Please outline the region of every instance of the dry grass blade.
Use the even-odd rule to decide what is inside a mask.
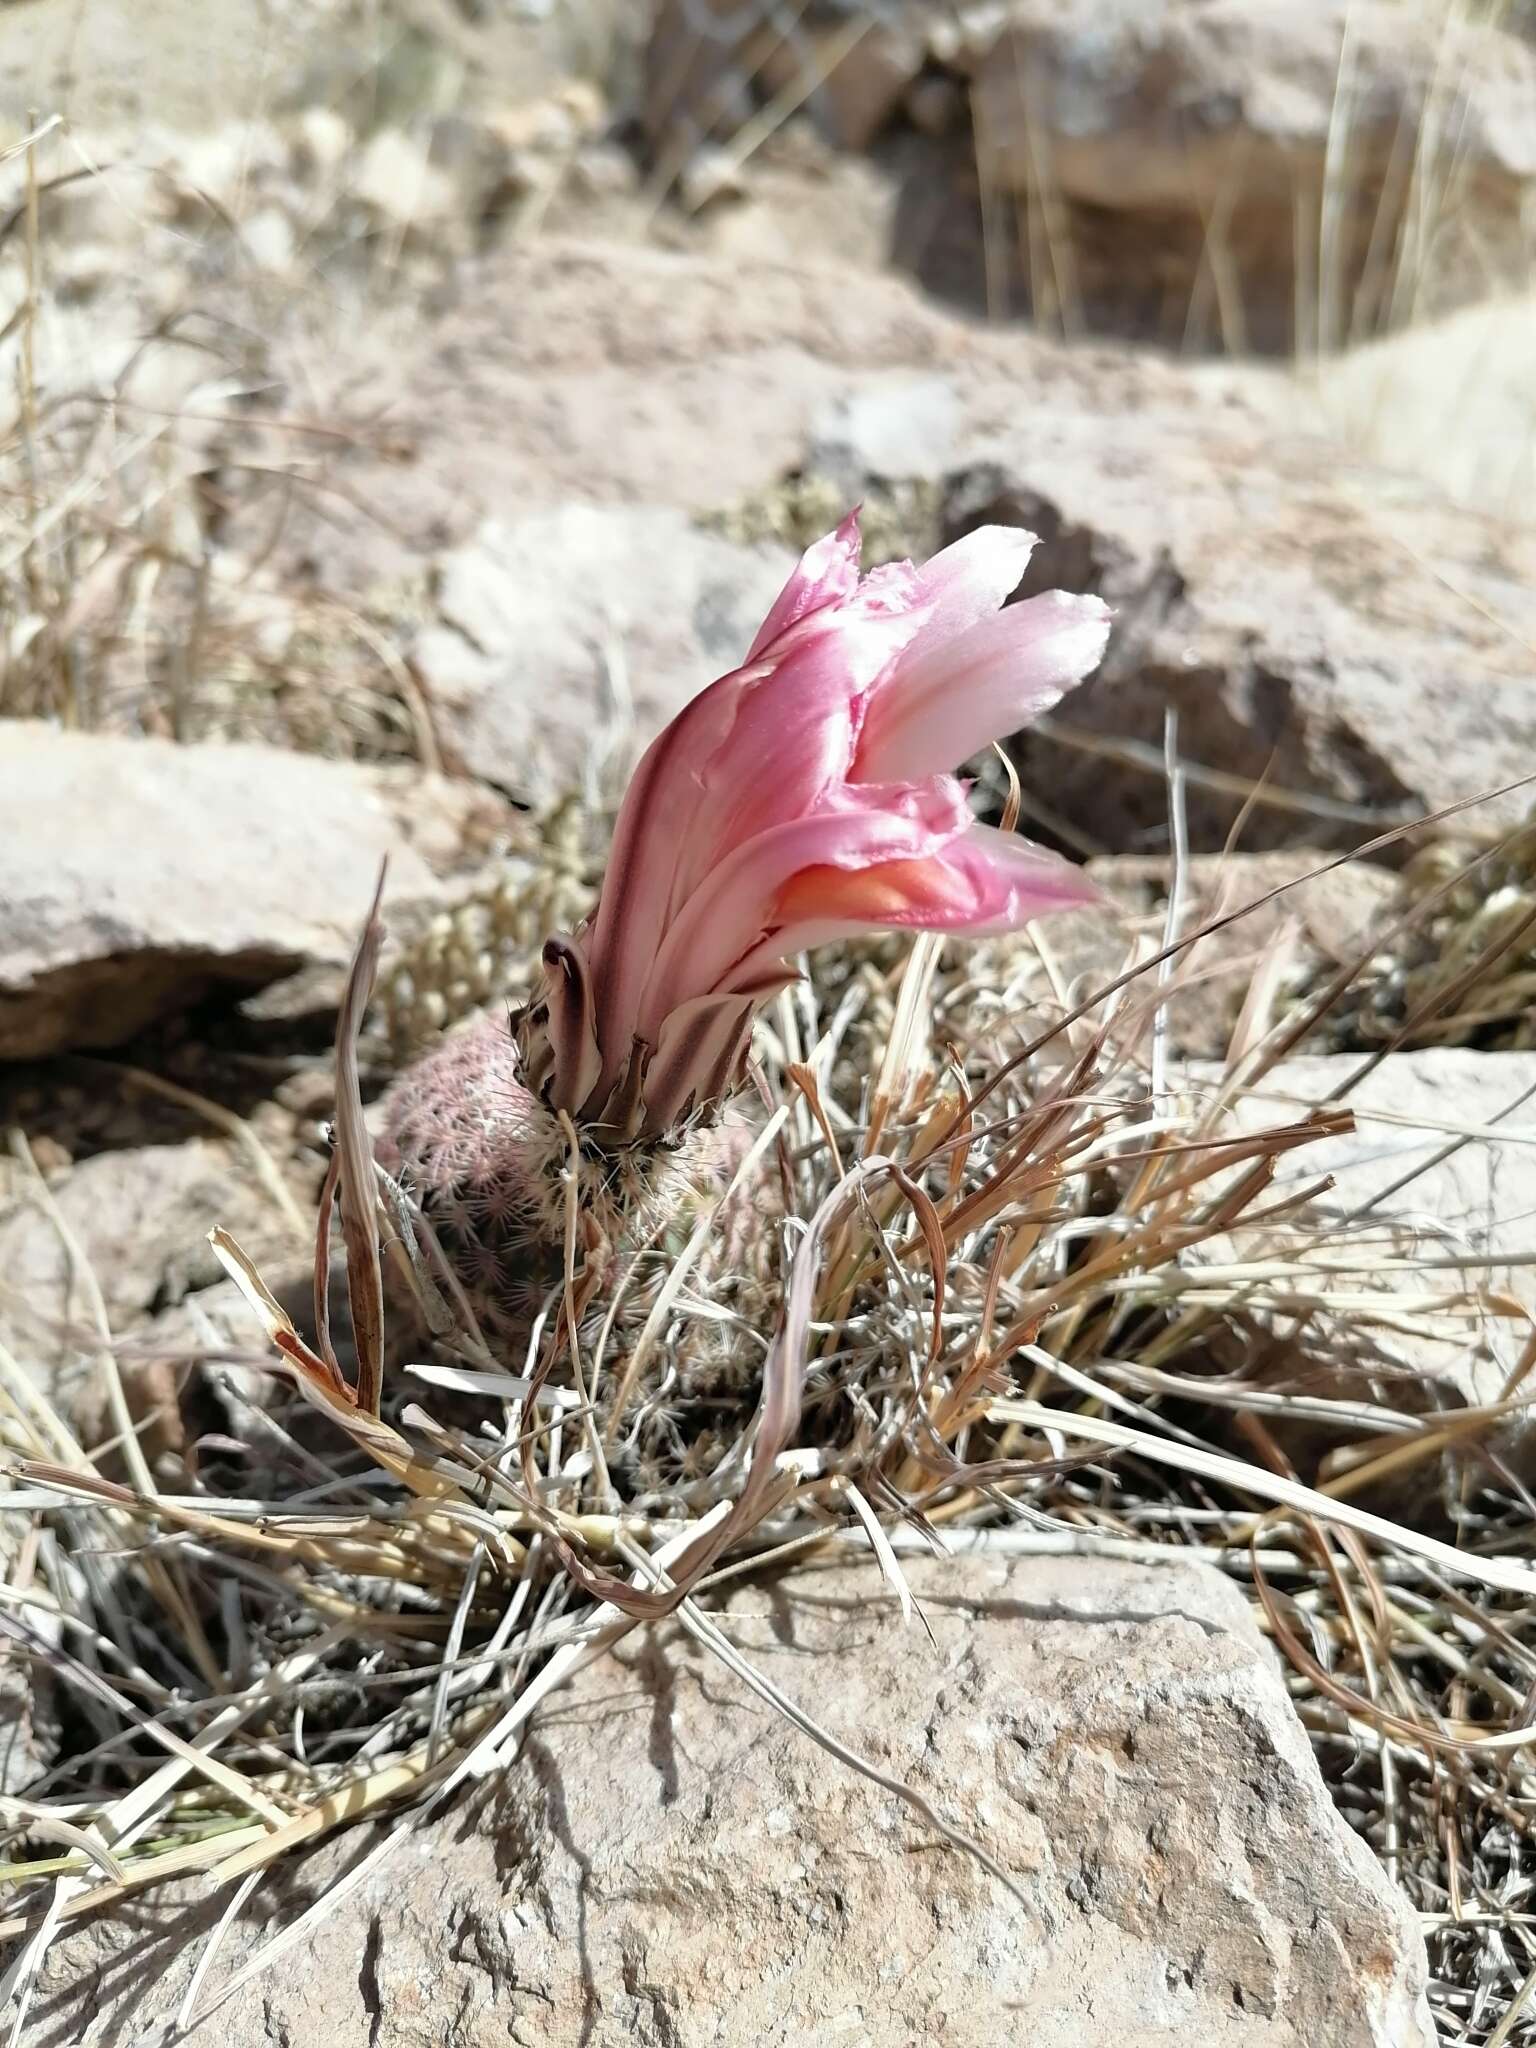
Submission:
[[[378,1201],[372,1147],[364,1118],[357,1050],[365,1010],[373,989],[384,932],[379,913],[386,878],[382,866],[367,921],[353,958],[338,1018],[336,1049],[336,1146],[340,1161],[338,1187],[350,1301],[357,1356],[357,1402],[368,1415],[378,1416],[382,1384],[385,1335],[382,1268],[378,1223]]]

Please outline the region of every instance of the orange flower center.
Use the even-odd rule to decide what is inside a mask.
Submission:
[[[879,863],[857,870],[828,865],[810,866],[793,875],[780,891],[774,908],[773,923],[786,925],[821,919],[874,924],[888,923],[917,908],[931,913],[947,907],[962,908],[953,886],[955,878],[935,859],[907,859]]]

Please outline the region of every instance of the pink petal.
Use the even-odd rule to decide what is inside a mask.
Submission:
[[[852,596],[858,585],[861,541],[857,506],[833,532],[807,548],[761,627],[748,653],[748,662],[756,660],[780,634],[809,613]]]
[[[823,611],[778,639],[771,651],[772,674],[741,693],[731,730],[697,770],[671,908],[675,910],[730,850],[772,826],[811,813],[827,790],[847,777],[864,701],[904,649],[922,617],[902,610],[868,610],[858,600]]]
[[[950,640],[934,639],[931,625],[924,628],[876,691],[868,707],[852,773],[857,782],[911,780],[958,766],[993,740],[1007,736],[1043,713],[1097,665],[1108,637],[1110,613],[1099,598],[1052,591],[983,618]]]
[[[846,776],[862,706],[924,620],[895,595],[907,587],[892,582],[890,596],[823,607],[780,634],[764,658],[715,682],[685,707],[647,750],[624,797],[587,950],[596,994],[596,1023],[606,1083],[614,1080],[614,1062],[627,1057],[640,997],[670,921],[734,847],[775,825],[805,816]]]
[[[973,918],[965,923],[945,926],[973,937],[1017,930],[1039,916],[1070,909],[1094,908],[1105,902],[1103,892],[1078,864],[1017,835],[976,822],[966,835],[948,848],[941,859],[954,877],[972,890]]]
[[[1038,537],[1019,528],[992,525],[978,528],[928,560],[915,572],[922,597],[931,606],[929,620],[909,652],[951,638],[1000,609],[1019,586]]]
[[[936,929],[975,937],[1018,929],[1038,916],[1065,909],[1090,907],[1103,902],[1102,892],[1072,863],[1017,836],[975,823],[965,833],[925,859],[892,861],[846,876],[800,872],[781,893],[776,909],[785,919],[734,967],[726,987],[745,988],[779,959],[878,928]]]
[[[699,770],[730,733],[743,692],[768,671],[746,669],[722,677],[694,698],[650,744],[631,778],[618,815],[599,899],[585,943],[595,997],[595,1027],[607,1085],[615,1079],[616,1065],[628,1055],[639,994],[663,937]]]
[[[639,1004],[636,1029],[654,1044],[662,1019],[682,1002],[721,987],[732,970],[769,930],[778,896],[797,871],[808,868],[857,869],[884,862],[920,859],[939,850],[966,830],[971,819],[961,786],[948,778],[936,778],[924,786],[838,789],[816,814],[776,825],[736,848],[700,885],[671,924]]]

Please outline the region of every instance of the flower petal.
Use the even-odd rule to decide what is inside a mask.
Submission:
[[[595,996],[595,1027],[607,1085],[615,1081],[618,1063],[628,1056],[635,1010],[644,980],[662,942],[679,865],[688,842],[687,826],[703,768],[730,732],[744,691],[769,671],[749,668],[722,677],[695,697],[650,744],[634,772],[619,811],[597,906],[584,942]]]
[[[974,937],[1016,930],[1044,913],[1101,904],[1104,895],[1079,866],[1018,836],[975,823],[967,831],[927,858],[895,860],[851,871],[828,868],[802,870],[790,879],[775,902],[775,928],[733,969],[726,987],[745,988],[777,959],[879,928],[939,929]]]
[[[843,603],[828,602],[780,632],[764,657],[718,680],[689,703],[652,743],[635,772],[616,821],[614,840],[587,946],[597,998],[596,1024],[606,1080],[613,1082],[615,1061],[627,1057],[640,990],[672,917],[733,848],[777,822],[806,815],[845,776],[864,703],[921,626],[925,613],[911,608],[912,583],[895,577]]]
[[[958,898],[968,888],[974,914],[965,924],[948,924],[943,928],[979,936],[1017,930],[1043,914],[1103,905],[1104,893],[1079,865],[1016,834],[976,822],[963,838],[953,843],[942,856]]]
[[[929,559],[915,573],[923,597],[931,607],[929,619],[912,649],[951,638],[1002,608],[1020,584],[1038,537],[1020,528],[989,524],[973,531]]]
[[[1108,637],[1110,613],[1099,598],[1051,591],[983,618],[952,639],[933,638],[931,625],[923,629],[876,691],[866,712],[852,774],[857,782],[900,781],[957,767],[993,740],[1007,736],[1044,712],[1097,665]]]
[[[775,664],[770,674],[741,694],[731,729],[697,772],[686,824],[687,853],[678,868],[670,907],[675,910],[734,847],[774,825],[812,812],[829,789],[845,782],[865,701],[906,646],[921,617],[902,610],[867,609],[857,600],[822,612],[776,642],[768,657]]]
[[[556,934],[544,941],[541,986],[531,1010],[535,1027],[529,1034],[535,1055],[525,1059],[528,1085],[552,1108],[575,1112],[598,1081],[601,1065],[594,1021],[594,1000],[587,960],[580,944]]]
[[[923,785],[835,790],[817,813],[778,824],[739,846],[700,885],[670,925],[639,1005],[637,1030],[653,1044],[665,1015],[688,997],[718,990],[743,956],[756,947],[776,920],[775,905],[780,894],[800,868],[856,869],[888,861],[920,859],[937,851],[968,829],[971,817],[960,785],[949,778],[935,778]]]
[[[754,1019],[763,997],[758,992],[714,995],[689,1000],[668,1014],[660,1029],[656,1051],[645,1072],[641,1134],[658,1135],[673,1127],[697,1105],[719,1100],[736,1082],[749,1045]]]
[[[858,586],[861,543],[858,507],[854,508],[833,532],[807,548],[768,614],[749,651],[748,662],[754,661],[787,629],[810,612],[851,597]]]

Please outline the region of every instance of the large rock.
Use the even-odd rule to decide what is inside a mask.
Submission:
[[[352,1894],[326,1908],[306,1942],[219,2007],[209,2029],[228,2048],[325,2041],[329,2048],[481,2048],[535,2040],[549,2048],[692,2048],[738,2040],[897,2048],[932,2038],[951,2048],[1082,2048],[1116,2038],[1139,2048],[1431,2048],[1423,1950],[1408,1907],[1333,1807],[1271,1657],[1235,1588],[1203,1566],[917,1561],[908,1573],[932,1634],[902,1630],[870,1567],[845,1566],[731,1594],[728,1631],[752,1662],[884,1770],[910,1782],[999,1859],[1023,1894],[1022,1904],[892,1797],[835,1763],[724,1673],[676,1627],[630,1640],[551,1704],[505,1783],[476,1806],[423,1827]],[[133,1910],[65,1934],[46,1963],[32,2020],[38,2041],[143,2037],[176,2006],[228,1895],[181,1885],[150,1914]],[[228,1930],[215,1982],[361,1853],[351,1836],[270,1881]]]
[[[1026,415],[992,381],[999,343],[947,373],[871,375],[812,414],[806,444],[851,500],[890,481],[909,418],[926,477],[937,481],[937,518],[925,544],[937,545],[989,520],[1023,525],[1041,538],[1018,596],[1056,587],[1102,594],[1116,615],[1102,668],[1019,742],[1018,757],[1045,810],[1082,848],[1135,854],[1167,844],[1169,795],[1163,759],[1166,715],[1176,712],[1190,837],[1198,849],[1224,846],[1240,817],[1243,848],[1348,844],[1530,774],[1531,645],[1536,642],[1536,530],[1446,502],[1439,490],[1344,457],[1308,425],[1318,417],[1290,379],[1144,363],[1116,352],[1062,352],[1020,339],[1010,345],[1022,379],[1039,379],[1039,401]],[[1529,791],[1514,790],[1477,815],[1512,822],[1529,806]]]
[[[570,503],[712,510],[761,485],[804,455],[806,431],[821,409],[865,375],[981,359],[1003,379],[1006,360],[1049,387],[1058,377],[1028,337],[999,351],[995,339],[948,317],[895,278],[862,275],[853,291],[845,271],[806,262],[731,264],[650,248],[548,236],[498,248],[463,274],[461,296],[435,323],[400,334],[355,337],[331,404],[347,418],[386,412],[394,430],[389,446],[364,441],[343,451],[337,473],[350,492],[320,519],[300,505],[285,535],[287,556],[328,588],[365,589],[371,581],[460,547],[490,520],[503,525]],[[601,588],[587,585],[596,628]]]
[[[632,691],[652,718],[743,653],[770,568],[752,553],[697,549],[676,514],[714,512],[774,486],[815,448],[838,450],[849,500],[893,472],[928,479],[943,516],[913,540],[925,547],[981,518],[1017,518],[1043,536],[1027,585],[1099,590],[1116,609],[1116,635],[1102,673],[1057,710],[1058,740],[1030,739],[1024,756],[1039,794],[1089,843],[1105,851],[1152,852],[1166,845],[1163,713],[1178,707],[1194,845],[1221,847],[1253,782],[1262,784],[1240,840],[1245,848],[1358,842],[1376,829],[1530,771],[1530,644],[1536,641],[1536,532],[1445,504],[1439,492],[1344,457],[1295,380],[1277,373],[1054,346],[1024,332],[991,332],[951,319],[890,278],[860,282],[807,263],[722,267],[694,257],[547,241],[488,260],[458,308],[407,354],[376,363],[362,393],[419,446],[409,465],[359,447],[339,471],[366,518],[336,500],[322,528],[295,515],[295,540],[329,588],[367,588],[388,523],[415,567],[438,563],[450,639],[427,638],[428,669],[474,709],[446,708],[445,721],[494,740],[499,779],[516,779],[524,751],[599,720],[605,591],[593,554],[611,540],[615,613]],[[559,701],[514,644],[521,619],[556,659]],[[463,607],[455,590],[505,572],[507,596]],[[655,617],[643,609],[642,536],[654,532]],[[701,607],[719,629],[700,633],[701,593],[730,586],[742,600]],[[487,613],[491,652],[478,655],[462,629]],[[585,501],[612,516],[592,521],[568,509]],[[538,546],[536,526],[546,519],[560,543]],[[543,582],[508,554],[512,535]]]
[[[1086,13],[1068,0],[1027,0],[1005,11],[975,6],[961,61],[970,72],[977,147],[987,182],[1034,196],[1043,187],[1080,211],[1069,219],[1085,294],[1109,297],[1101,312],[1138,325],[1156,313],[1183,255],[1182,314],[1205,283],[1204,329],[1225,328],[1228,345],[1336,346],[1431,298],[1469,297],[1486,286],[1495,249],[1512,262],[1523,248],[1522,211],[1536,178],[1536,51],[1516,34],[1416,0],[1291,0],[1282,8],[1244,0],[1127,0]],[[1413,214],[1457,220],[1457,233],[1414,242],[1404,229]]]
[[[418,636],[413,655],[439,713],[441,735],[459,762],[474,774],[522,794],[552,785],[557,793],[577,784],[604,747],[631,742],[636,725],[646,738],[701,686],[739,662],[793,563],[788,551],[745,548],[695,527],[678,507],[551,505],[508,520],[491,520],[437,565],[437,619]]]
[[[1278,431],[1265,413],[1227,397],[1194,421],[1042,408],[1024,427],[974,436],[949,484],[948,531],[1003,518],[1042,536],[1020,594],[1053,587],[1101,592],[1117,616],[1102,668],[1022,744],[1021,763],[1056,811],[1109,848],[1135,852],[1164,842],[1169,800],[1162,760],[1166,713],[1176,711],[1193,843],[1220,847],[1253,795],[1243,845],[1359,844],[1375,832],[1530,774],[1531,643],[1536,637],[1536,528],[1505,526],[1399,478],[1342,462],[1316,439]],[[1517,790],[1479,814],[1512,822],[1530,801]]]
[[[1425,0],[1115,0],[1086,10],[1074,0],[811,0],[788,14],[772,0],[662,0],[651,27],[642,123],[659,166],[673,174],[712,136],[734,136],[767,98],[803,99],[830,141],[861,150],[903,113],[921,128],[940,93],[954,140],[937,156],[888,155],[924,197],[908,199],[914,216],[946,181],[966,192],[944,239],[970,247],[968,288],[993,308],[1011,273],[1027,284],[1037,309],[1091,328],[1284,348],[1338,345],[1431,305],[1479,296],[1492,279],[1525,276],[1524,207],[1536,176],[1536,52],[1516,31]],[[1014,250],[1005,223],[1011,193],[1028,213]],[[977,188],[999,202],[984,237]]]
[[[257,987],[313,961],[345,961],[354,945],[385,854],[391,858],[387,901],[427,898],[487,826],[485,793],[409,771],[359,769],[251,744],[194,746],[61,732],[41,724],[8,721],[0,732],[0,1059],[119,1044],[150,1022],[223,986]]]
[[[1390,1054],[1344,1093],[1336,1093],[1365,1065],[1359,1054],[1300,1055],[1282,1063],[1236,1101],[1232,1115],[1252,1131],[1290,1123],[1308,1108],[1337,1100],[1355,1115],[1354,1132],[1307,1146],[1279,1164],[1276,1198],[1329,1174],[1334,1183],[1301,1217],[1247,1230],[1199,1251],[1200,1262],[1299,1257],[1296,1269],[1276,1283],[1282,1299],[1273,1311],[1262,1309],[1263,1289],[1249,1292],[1252,1309],[1268,1330],[1284,1332],[1289,1367],[1266,1340],[1266,1363],[1283,1380],[1299,1375],[1313,1388],[1356,1396],[1368,1391],[1388,1406],[1414,1413],[1500,1401],[1528,1341],[1536,1304],[1536,1275],[1528,1263],[1536,1199],[1536,1054],[1440,1049]],[[1520,1410],[1503,1434],[1527,1466],[1536,1432]],[[1197,1075],[1201,1093],[1217,1084],[1213,1069]]]

